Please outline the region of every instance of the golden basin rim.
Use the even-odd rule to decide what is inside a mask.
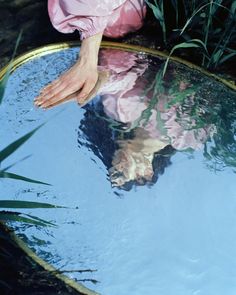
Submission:
[[[0,82],[9,69],[11,73],[17,68],[27,62],[35,58],[50,54],[61,50],[80,46],[81,43],[78,41],[71,41],[73,42],[57,43],[51,44],[40,47],[29,51],[21,55],[14,59],[10,62],[4,67],[0,71]],[[56,277],[62,281],[73,289],[85,295],[98,295],[98,293],[87,288],[74,280],[70,279],[65,275],[57,273],[57,269],[42,259],[27,246],[25,242],[18,237],[12,231],[10,234],[11,237],[22,250],[33,260],[47,271],[54,273]],[[153,56],[157,56],[164,59],[168,58],[168,54],[157,50],[139,46],[115,42],[102,41],[101,48],[108,48],[145,53]],[[206,70],[201,67],[177,57],[171,56],[170,60],[184,65],[192,69],[196,70],[205,75],[225,85],[232,90],[236,91],[236,85]]]
[[[12,62],[9,62],[5,67],[0,70],[0,82],[10,67],[11,73],[17,68],[23,64],[35,58],[43,56],[52,53],[65,49],[73,47],[78,47],[81,43],[78,41],[70,41],[72,42],[57,43],[46,45],[29,51],[12,60]],[[153,56],[157,56],[164,59],[168,57],[167,53],[154,49],[150,49],[145,47],[115,42],[103,41],[101,44],[101,48],[110,48],[131,51],[145,53]],[[236,86],[235,84],[208,71],[199,66],[178,57],[172,56],[170,58],[171,61],[182,64],[203,74],[223,84],[232,90],[236,91]]]
[[[69,278],[65,275],[62,274],[54,267],[41,258],[33,251],[28,247],[26,243],[13,232],[11,228],[10,228],[4,223],[0,221],[2,226],[5,228],[8,233],[10,237],[23,252],[29,257],[37,264],[41,266],[43,269],[52,274],[58,279],[63,282],[71,288],[83,295],[100,295],[100,294],[94,291],[89,289],[82,284],[77,282],[74,280]]]

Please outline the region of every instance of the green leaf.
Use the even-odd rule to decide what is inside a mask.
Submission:
[[[34,216],[30,214],[20,213],[21,214],[22,214],[29,217],[30,218],[36,220],[36,221],[44,223],[45,225],[52,226],[56,226],[54,223],[47,221],[38,217]]]
[[[2,101],[4,95],[7,82],[9,77],[10,71],[6,73],[0,82],[0,103],[1,105]]]
[[[31,155],[27,155],[29,156],[26,156],[16,162],[15,162],[12,164],[11,164],[3,169],[1,170],[5,172],[6,171],[13,167],[17,164],[31,157]]]
[[[224,57],[220,59],[219,64],[221,64],[225,62],[229,59],[236,55],[236,52],[232,52],[228,54],[223,55],[225,56]]]
[[[0,152],[0,163],[10,155],[13,153],[22,145],[40,128],[45,124],[42,124],[30,132],[20,138],[9,145],[1,151]]]
[[[34,202],[29,201],[13,200],[0,200],[0,208],[29,208],[33,209],[44,208],[66,208],[66,207],[54,205],[48,203]]]
[[[230,11],[234,17],[234,15],[236,10],[236,1],[232,1],[232,5],[231,6]]]
[[[195,10],[191,16],[187,21],[181,31],[180,35],[184,34],[183,33],[192,21],[195,16],[200,12],[203,10],[205,10],[206,7],[210,5],[211,7],[212,5],[213,4],[218,7],[220,7],[227,10],[228,11],[230,10],[226,8],[228,7],[226,7],[220,4],[215,2],[209,1],[209,2],[203,5],[199,8]],[[209,17],[209,16],[210,15],[206,16]],[[215,12],[215,9],[214,10]]]
[[[185,48],[189,48],[200,47],[200,45],[196,43],[200,43],[201,45],[205,44],[200,40],[196,39],[191,39],[193,40],[189,40],[192,42],[185,42],[175,45],[172,49],[165,63],[163,71],[163,78],[166,72],[169,61],[169,60],[171,56],[174,52],[176,50],[182,48],[180,49]],[[204,47],[205,49],[205,46]]]
[[[217,10],[220,6],[222,2],[222,0],[216,0],[212,2],[211,15],[214,15],[215,14]]]
[[[21,30],[18,36],[14,50],[11,60],[11,61],[4,76],[0,81],[0,104],[1,104],[5,91],[6,85],[10,75],[12,68],[12,62],[16,54],[17,49],[19,45],[20,39],[21,41],[22,33],[23,31]]]
[[[220,49],[214,53],[212,57],[213,62],[211,63],[218,63],[219,59],[220,59],[224,52],[222,49]]]
[[[152,10],[154,14],[154,15],[158,21],[162,24],[164,20],[162,12],[157,4],[156,5],[156,6],[152,4],[147,0],[144,1],[147,3],[147,4]]]
[[[0,170],[0,178],[12,178],[10,179],[20,180],[32,183],[47,185],[49,185],[50,187],[51,184],[43,182],[29,178],[19,175],[13,173],[7,172]]]
[[[180,35],[183,34],[183,33],[191,22],[192,20],[195,16],[197,14],[207,6],[210,5],[208,4],[210,3],[206,4],[202,6],[198,9],[194,11],[192,15],[187,21],[181,31]]]
[[[10,221],[21,222],[29,224],[37,225],[42,226],[49,226],[54,225],[42,220],[40,220],[34,219],[33,215],[32,217],[27,217],[21,216],[20,213],[10,212],[6,212],[2,211],[1,213],[0,211],[0,220],[3,221]]]

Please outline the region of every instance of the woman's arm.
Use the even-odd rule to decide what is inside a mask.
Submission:
[[[67,96],[80,90],[79,94],[77,96],[77,101],[82,104],[97,82],[98,76],[97,66],[98,62],[98,55],[99,49],[101,42],[102,37],[102,33],[98,33],[82,41],[79,58],[75,65],[65,73],[46,87],[41,93],[35,100],[35,105],[39,107],[46,108],[50,107],[53,104],[60,100],[60,101],[67,97]]]

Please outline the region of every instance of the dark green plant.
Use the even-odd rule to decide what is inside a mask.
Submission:
[[[50,184],[43,182],[10,172],[7,171],[15,164],[9,166],[2,169],[1,166],[2,162],[11,155],[33,135],[41,126],[39,126],[32,131],[23,136],[9,145],[0,152],[0,178],[10,178],[16,180],[20,180],[32,183],[48,185]],[[0,211],[0,221],[17,221],[38,225],[44,226],[55,225],[52,223],[44,220],[34,216],[17,212],[4,211]],[[59,208],[59,206],[51,205],[52,204],[42,203],[21,201],[1,200],[0,203],[0,208],[13,208],[11,209],[20,208]]]
[[[0,220],[3,221],[13,221],[22,222],[35,225],[44,226],[54,226],[56,225],[51,222],[49,222],[42,219],[29,214],[22,213],[18,212],[6,211],[0,211]],[[0,200],[0,208],[5,209],[37,209],[41,208],[45,209],[60,208],[66,208],[64,207],[58,206],[47,203],[35,202],[26,201],[14,200]]]
[[[10,165],[6,167],[2,168],[2,162],[10,156],[20,147],[31,138],[31,137],[42,125],[16,140],[0,151],[0,178],[7,178],[24,181],[37,184],[50,185],[50,184],[27,177],[7,171],[17,163],[15,163]],[[44,226],[52,226],[56,224],[54,224],[32,215],[18,212],[6,211],[1,210],[0,213],[0,221],[15,221],[22,222],[35,225]],[[0,208],[5,209],[20,209],[29,208],[33,209],[40,208],[48,208],[46,209],[55,208],[66,208],[46,203],[34,202],[27,201],[11,200],[0,200]],[[3,78],[0,81],[0,106],[2,101],[5,91],[6,86],[12,67],[14,57],[21,38],[22,32],[21,32],[18,37],[12,59]]]
[[[168,1],[158,0],[145,0],[148,6],[152,9],[153,13],[160,25],[163,37],[163,42],[166,48],[172,51],[170,55],[177,49],[182,50],[188,47],[200,47],[196,52],[195,59],[198,63],[207,68],[216,68],[220,65],[236,55],[235,45],[236,39],[236,1],[234,0],[227,1],[219,0],[193,0],[189,1],[177,0]],[[172,14],[176,14],[173,22]]]
[[[0,178],[9,178],[17,180],[21,180],[33,183],[48,185],[50,185],[50,184],[36,180],[23,176],[9,172],[8,171],[14,164],[11,165],[2,169],[1,166],[2,166],[2,162],[11,155],[22,145],[28,140],[30,139],[30,137],[42,126],[39,126],[32,131],[23,136],[17,140],[10,144],[0,152]]]
[[[11,70],[12,70],[13,60],[16,54],[17,49],[19,45],[22,35],[22,31],[20,31],[20,32],[17,39],[13,54],[10,62],[7,68],[7,70],[4,76],[0,81],[0,103],[1,105],[2,101],[4,95],[7,82],[8,81]]]

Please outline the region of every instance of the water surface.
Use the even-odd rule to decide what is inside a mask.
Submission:
[[[181,65],[170,64],[164,80],[160,79],[163,61],[145,54],[112,49],[102,49],[100,56],[101,70],[110,70],[110,78],[93,101],[83,108],[79,108],[75,102],[60,105],[47,111],[35,108],[32,101],[40,89],[72,65],[76,59],[78,48],[73,48],[37,58],[21,66],[11,75],[0,111],[1,129],[1,148],[42,123],[47,122],[32,138],[3,163],[5,167],[29,155],[28,159],[19,162],[9,171],[53,184],[51,187],[6,179],[1,180],[1,198],[45,202],[69,207],[65,209],[21,210],[55,223],[57,227],[42,228],[29,225],[13,224],[17,232],[39,256],[61,270],[71,271],[69,276],[81,282],[88,287],[104,295],[154,295],[158,294],[165,295],[234,295],[236,291],[236,188],[235,180],[236,152],[235,130],[236,126],[236,95],[224,86]]]

